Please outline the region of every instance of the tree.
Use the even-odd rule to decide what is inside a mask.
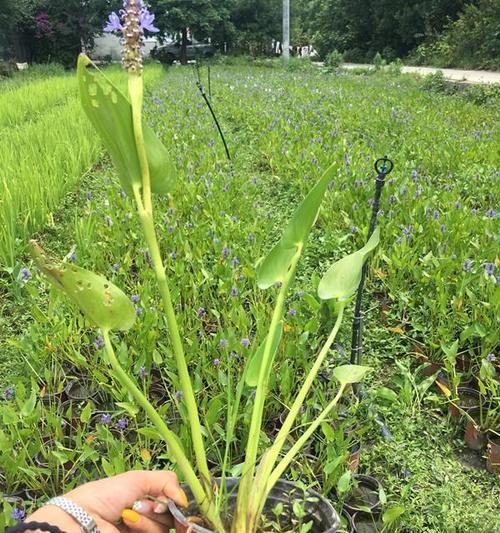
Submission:
[[[160,30],[180,36],[181,46],[181,64],[187,64],[186,48],[188,40],[188,29],[192,32],[198,40],[216,36],[216,41],[227,32],[231,30],[229,21],[230,9],[233,1],[219,0],[151,0],[151,11],[156,14],[155,23]]]

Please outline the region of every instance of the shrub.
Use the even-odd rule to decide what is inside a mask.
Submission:
[[[325,59],[324,63],[325,67],[329,68],[330,70],[334,70],[338,68],[343,61],[343,54],[341,53],[337,50],[334,50],[328,54]]]

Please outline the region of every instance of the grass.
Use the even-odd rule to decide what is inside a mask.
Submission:
[[[59,204],[64,195],[97,160],[101,150],[101,144],[80,108],[75,77],[66,74],[19,85],[14,89],[0,93],[0,137],[2,144],[0,160],[0,264],[12,270],[30,234],[42,225],[50,221],[53,211]],[[149,71],[148,78],[153,84],[159,80],[161,68],[157,66]],[[120,70],[116,66],[108,71],[112,79],[121,80]]]
[[[497,347],[498,284],[484,264],[498,265],[495,236],[496,215],[492,216],[497,179],[498,109],[493,105],[480,106],[460,98],[424,92],[412,78],[379,74],[361,77],[265,68],[227,67],[212,68],[213,103],[227,136],[234,163],[228,166],[214,127],[188,69],[172,68],[148,100],[148,120],[175,156],[180,182],[172,197],[157,199],[158,227],[192,373],[210,445],[209,454],[217,464],[225,428],[220,416],[227,402],[228,380],[234,380],[267,327],[274,289],[264,293],[255,288],[254,264],[279,234],[294,206],[330,162],[337,163],[337,173],[302,261],[296,284],[287,302],[286,333],[268,403],[268,428],[294,397],[298,380],[324,336],[328,318],[318,312],[314,297],[317,280],[332,260],[360,245],[368,220],[375,158],[388,154],[396,165],[385,188],[380,222],[384,242],[373,266],[366,299],[365,360],[375,369],[366,385],[368,396],[353,416],[364,429],[361,470],[379,476],[391,502],[400,502],[407,508],[398,532],[492,532],[500,527],[493,514],[499,496],[495,476],[462,464],[460,430],[447,420],[445,400],[430,389],[420,396],[407,380],[418,378],[417,364],[411,354],[416,342],[434,359],[442,358],[440,346],[459,336],[461,348],[475,364]],[[27,485],[42,498],[82,480],[132,467],[171,466],[169,455],[143,429],[147,422],[109,378],[93,342],[97,334],[63,299],[47,291],[46,285],[36,274],[26,283],[14,275],[0,277],[2,303],[0,385],[16,384],[18,411],[29,398],[22,385],[45,391],[57,391],[62,369],[73,363],[104,390],[113,420],[127,416],[138,440],[131,447],[123,435],[112,435],[98,424],[93,427],[79,411],[79,429],[72,438],[85,466],[75,478],[66,476],[59,462],[49,475],[32,463],[38,440],[50,426],[50,410],[39,404],[21,420],[5,404],[4,437],[15,427],[24,431],[28,455],[18,442],[3,438],[0,480],[9,491]],[[172,413],[178,388],[161,310],[131,201],[123,197],[109,162],[103,160],[80,180],[67,183],[64,204],[55,199],[49,224],[41,225],[37,239],[61,258],[74,251],[79,265],[99,271],[130,294],[140,295],[138,325],[126,336],[115,338],[123,364],[134,377],[144,365],[152,375],[159,364],[166,381],[166,401],[159,407],[189,448],[189,435]],[[313,484],[318,470],[345,451],[337,433],[332,441],[327,434],[316,436],[315,459],[305,455],[289,474]],[[245,391],[239,434],[231,452],[236,473],[252,400],[250,391]],[[349,347],[351,310],[336,347],[330,354],[325,372],[344,359]],[[320,381],[306,406],[305,420],[310,419],[332,391],[328,378]],[[323,472],[322,489],[328,492],[345,468],[345,462],[331,472]],[[375,407],[392,432],[393,440],[385,441],[371,415]],[[396,392],[396,400],[389,401],[377,392],[383,386]],[[10,466],[13,454],[24,469],[15,473]],[[102,461],[99,445],[116,451]],[[376,294],[388,300],[383,315]],[[248,351],[239,344],[243,337],[252,340]],[[272,436],[262,435],[262,451]]]

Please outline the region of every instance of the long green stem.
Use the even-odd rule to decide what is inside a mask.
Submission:
[[[293,280],[301,249],[298,248],[285,278],[282,283],[273,314],[264,350],[263,358],[258,380],[245,456],[245,460],[238,492],[236,517],[232,529],[232,533],[244,533],[248,532],[247,515],[247,508],[251,493],[255,489],[253,482],[264,407],[271,367],[270,363],[271,353],[279,323],[282,319],[286,295],[289,287]]]
[[[346,385],[343,384],[334,398],[304,433],[296,442],[284,457],[278,464],[271,473],[267,482],[267,491],[266,496],[279,479],[294,458],[303,446],[329,414],[338,402],[344,391]]]
[[[198,479],[191,465],[173,432],[169,430],[166,424],[155,408],[151,405],[147,398],[123,369],[120,365],[116,356],[110,339],[108,330],[103,330],[102,333],[105,344],[106,355],[119,381],[134,397],[140,406],[144,409],[151,420],[168,446],[170,451],[192,491],[194,497],[204,515],[211,522],[218,532],[224,533],[224,529],[212,501],[206,495],[205,490],[201,483]]]
[[[333,328],[327,340],[323,346],[297,395],[283,424],[275,439],[273,444],[267,452],[265,460],[261,464],[256,477],[265,481],[271,472],[294,423],[302,405],[335,339],[342,322],[343,314],[345,305],[341,305],[337,318]],[[252,499],[253,503],[250,507],[255,510],[260,509],[265,501],[264,497],[267,489],[266,485],[256,483],[255,489],[252,495]]]
[[[205,484],[207,493],[207,497],[211,498],[210,474],[207,463],[198,410],[186,361],[182,343],[169,289],[154,227],[153,217],[143,209],[140,194],[134,189],[138,205],[139,215],[153,265],[163,303],[178,373],[189,420],[194,451],[198,468]]]
[[[129,73],[129,94],[131,102],[134,132],[142,179],[142,200],[138,188],[134,187],[134,195],[137,203],[139,215],[153,264],[159,288],[163,302],[177,366],[178,373],[190,424],[194,451],[198,468],[205,484],[207,497],[212,500],[210,481],[211,477],[208,467],[197,406],[187,365],[169,289],[154,227],[153,211],[151,193],[149,166],[144,141],[142,126],[142,112],[143,84],[142,75],[135,73]]]

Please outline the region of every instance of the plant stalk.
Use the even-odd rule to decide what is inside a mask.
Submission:
[[[163,439],[167,444],[171,453],[183,474],[192,491],[196,501],[204,515],[211,522],[218,532],[224,533],[223,526],[214,506],[212,501],[207,498],[204,487],[198,479],[191,465],[173,432],[169,430],[166,424],[155,408],[151,405],[147,398],[123,369],[119,363],[115,353],[110,339],[108,330],[101,330],[105,344],[105,351],[109,362],[116,374],[121,384],[131,393],[138,403],[146,412],[149,417],[156,427]]]
[[[286,295],[293,280],[296,268],[301,252],[301,247],[297,246],[297,251],[291,262],[290,267],[280,289],[270,326],[269,332],[264,349],[263,358],[256,390],[249,433],[241,479],[238,493],[236,515],[232,529],[232,533],[245,533],[249,532],[247,521],[247,509],[251,493],[256,488],[252,486],[254,475],[264,407],[267,391],[270,369],[270,360],[272,348],[278,325],[282,318]]]
[[[261,464],[256,477],[263,480],[267,479],[275,464],[293,424],[297,417],[300,409],[327,355],[329,350],[335,339],[342,322],[345,305],[344,303],[340,308],[335,324],[328,338],[317,357],[315,362],[297,395],[295,400],[286,418],[271,447],[267,452],[266,459]],[[267,490],[266,484],[260,493],[261,486],[257,483],[252,500],[254,504],[257,503],[256,508],[260,509],[265,502],[264,496]]]
[[[211,477],[208,467],[197,406],[187,365],[177,322],[171,298],[154,226],[149,167],[144,141],[142,126],[142,114],[143,82],[141,74],[131,72],[129,76],[129,94],[132,108],[133,126],[142,179],[142,197],[136,185],[133,189],[143,230],[153,264],[166,315],[168,327],[171,339],[179,377],[190,424],[193,445],[197,466],[205,484],[207,498],[212,500],[210,481]]]
[[[338,402],[345,389],[346,385],[342,384],[338,392],[335,397],[322,412],[317,418],[308,428],[304,433],[296,442],[274,469],[270,475],[268,480],[264,502],[269,492],[279,479],[283,473],[300,450],[314,432],[325,419]]]

